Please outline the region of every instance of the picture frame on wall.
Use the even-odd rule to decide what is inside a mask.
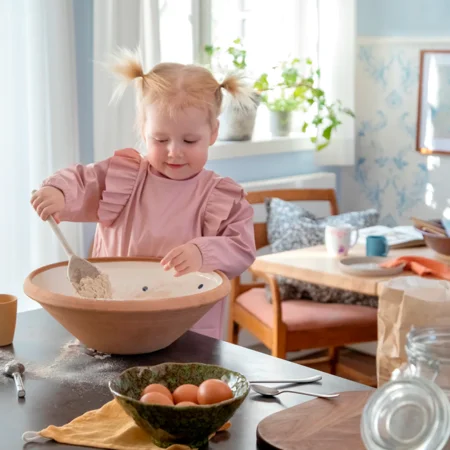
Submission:
[[[450,155],[450,50],[421,50],[420,55],[418,112],[416,134],[416,150],[423,154],[435,154]]]

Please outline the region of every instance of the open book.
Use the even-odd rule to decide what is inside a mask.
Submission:
[[[358,243],[364,245],[366,244],[366,237],[372,235],[385,236],[391,249],[395,249],[417,247],[425,245],[423,237],[421,233],[411,226],[399,226],[392,228],[384,226],[374,226],[372,227],[364,228],[359,230],[359,238]]]

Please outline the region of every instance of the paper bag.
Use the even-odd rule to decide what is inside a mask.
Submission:
[[[378,310],[378,335],[377,358],[377,373],[378,387],[389,381],[393,371],[407,361],[407,357],[405,347],[408,333],[412,326],[419,327],[450,326],[450,283],[446,281],[425,279],[418,277],[400,277],[383,284],[379,299]]]

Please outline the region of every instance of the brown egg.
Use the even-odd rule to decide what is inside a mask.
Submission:
[[[233,394],[229,386],[224,382],[220,380],[216,379],[211,379],[203,382],[199,387],[197,397],[198,403],[201,405],[213,404],[217,403],[233,398]]]
[[[165,395],[159,392],[152,392],[145,394],[141,397],[140,401],[144,403],[152,404],[165,405],[173,406],[173,401],[170,399]]]
[[[169,389],[163,385],[162,384],[158,384],[154,383],[156,384],[151,384],[146,387],[143,392],[142,395],[153,392],[158,392],[164,395],[166,395],[173,403],[173,398],[171,393]]]
[[[177,387],[173,393],[173,399],[176,404],[183,402],[190,402],[197,403],[198,386],[190,384],[184,384]]]
[[[193,406],[198,406],[198,404],[193,402],[187,401],[183,401],[178,403],[174,406],[178,407]]]

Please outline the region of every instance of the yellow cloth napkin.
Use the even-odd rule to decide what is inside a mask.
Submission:
[[[130,418],[116,401],[112,400],[99,409],[95,410],[89,411],[64,426],[58,427],[52,425],[43,430],[38,433],[29,432],[24,434],[23,439],[29,442],[37,441],[37,438],[45,438],[57,441],[59,443],[115,450],[160,450],[160,448],[153,443],[148,433],[137,426],[131,417]],[[175,444],[169,447],[167,450],[191,450],[188,446]],[[231,425],[227,422],[221,430],[228,429]]]

